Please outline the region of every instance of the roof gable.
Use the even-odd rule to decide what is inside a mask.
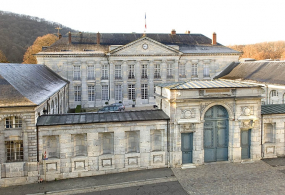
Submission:
[[[178,55],[183,53],[172,47],[165,45],[154,40],[148,37],[143,37],[139,39],[127,44],[120,47],[114,49],[110,51],[110,54],[113,55]]]

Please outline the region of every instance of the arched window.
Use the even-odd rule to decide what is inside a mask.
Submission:
[[[270,93],[270,98],[269,96],[270,100],[269,102],[270,104],[274,104],[278,103],[278,91],[275,90],[271,90]]]
[[[9,116],[11,117],[7,117],[5,120],[5,128],[9,129],[12,128],[21,128],[22,126],[22,119],[20,117],[16,116]]]
[[[55,101],[55,106],[54,111],[55,109],[54,113],[57,114],[58,112],[57,113],[58,107],[58,101],[56,96]]]

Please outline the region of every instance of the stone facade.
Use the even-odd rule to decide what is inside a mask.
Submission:
[[[85,107],[99,107],[104,105],[107,101],[109,104],[120,101],[127,105],[133,104],[134,98],[136,104],[154,104],[154,89],[157,84],[168,82],[173,82],[191,80],[210,80],[217,73],[221,71],[224,67],[233,62],[237,62],[239,57],[239,53],[233,50],[232,52],[219,52],[219,48],[226,48],[223,46],[215,46],[204,48],[203,53],[183,53],[178,45],[166,45],[147,37],[143,37],[125,45],[108,45],[108,49],[102,51],[98,48],[86,50],[81,48],[84,46],[69,44],[65,50],[60,50],[55,46],[50,48],[50,50],[41,52],[36,55],[39,64],[45,64],[62,77],[70,81],[69,95],[70,107],[74,108],[78,105]],[[208,48],[213,48],[214,52]],[[78,99],[78,93],[80,93],[80,97]]]

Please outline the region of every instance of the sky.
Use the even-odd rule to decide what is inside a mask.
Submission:
[[[176,33],[184,33],[187,29],[192,33],[201,34],[211,38],[214,31],[216,33],[218,42],[224,45],[236,45],[285,40],[285,26],[284,22],[285,10],[285,0],[139,0],[67,0],[0,0],[0,10],[42,18],[49,21],[57,22],[63,25],[82,32],[121,33],[143,33],[145,29],[145,20],[147,26],[146,33],[170,33],[172,29],[176,29]]]

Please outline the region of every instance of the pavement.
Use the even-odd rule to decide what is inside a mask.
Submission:
[[[285,158],[276,158],[274,159],[266,159],[249,163],[231,163],[227,162],[209,163],[191,169],[171,168],[164,168],[103,175],[89,177],[59,180],[56,181],[0,188],[0,195],[44,194],[83,194],[87,195],[128,194],[136,194],[140,195],[147,194],[165,194],[169,195],[204,194],[259,194],[257,195],[270,194],[283,195],[285,191]]]

